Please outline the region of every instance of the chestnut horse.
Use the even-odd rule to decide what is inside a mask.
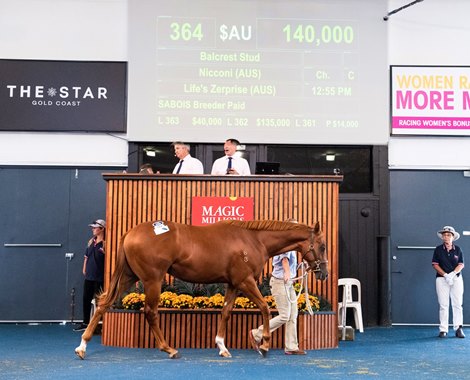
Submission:
[[[315,273],[316,279],[323,280],[328,277],[326,246],[318,221],[313,228],[306,225],[289,222],[267,221],[224,221],[205,226],[193,226],[169,222],[158,221],[154,223],[148,222],[138,225],[122,236],[115,269],[108,289],[99,297],[98,306],[89,325],[82,336],[81,343],[74,351],[83,360],[85,356],[86,346],[102,316],[125,291],[138,280],[142,281],[146,294],[145,317],[155,337],[157,347],[169,354],[169,358],[179,358],[178,351],[168,345],[159,327],[158,316],[158,307],[162,282],[166,273],[187,282],[200,283],[227,283],[225,300],[216,337],[216,343],[219,349],[219,355],[226,357],[231,356],[224,343],[227,322],[239,290],[258,306],[262,314],[264,328],[263,333],[263,341],[259,348],[264,357],[269,350],[270,340],[268,307],[257,286],[256,281],[260,276],[266,262],[269,258],[287,251],[296,250],[302,254],[302,258]]]

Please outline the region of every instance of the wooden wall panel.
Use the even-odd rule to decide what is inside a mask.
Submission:
[[[167,342],[171,347],[180,348],[199,348],[203,349],[216,348],[215,339],[220,317],[220,310],[189,310],[185,311],[162,308],[159,313],[159,326]],[[102,343],[107,346],[111,346],[135,348],[156,348],[156,343],[143,312],[129,311],[112,311],[104,314],[102,337]],[[334,348],[338,347],[338,325],[335,313],[319,313],[312,316],[305,314],[299,314],[298,321],[298,338],[300,347],[307,350]],[[262,318],[258,310],[234,310],[228,323],[225,344],[230,349],[252,349],[247,334],[251,329],[256,328],[262,324]],[[284,326],[271,333],[271,349],[284,349]]]
[[[107,221],[105,287],[107,287],[114,268],[120,237],[127,231],[138,224],[148,221],[165,220],[187,224],[191,224],[191,201],[193,196],[250,197],[254,198],[254,220],[284,220],[295,217],[300,223],[311,225],[319,221],[325,234],[327,243],[330,277],[325,282],[315,281],[313,273],[308,276],[311,290],[325,298],[332,304],[333,310],[337,312],[338,248],[339,196],[339,187],[342,177],[338,176],[274,176],[218,177],[207,175],[195,176],[173,175],[143,175],[118,173],[103,175],[107,183]],[[264,273],[271,273],[271,264],[267,262]]]

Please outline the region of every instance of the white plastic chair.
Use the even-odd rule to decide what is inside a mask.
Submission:
[[[338,286],[342,288],[342,301],[338,303],[338,314],[339,324],[342,325],[343,317],[343,312],[347,314],[347,308],[352,308],[354,313],[354,317],[356,329],[359,329],[359,332],[363,333],[363,321],[362,317],[361,296],[361,284],[359,280],[354,278],[342,278],[338,280]],[[353,287],[357,287],[357,299],[353,299]]]

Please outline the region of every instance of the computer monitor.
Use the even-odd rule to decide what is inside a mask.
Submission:
[[[268,175],[279,174],[280,164],[279,162],[256,162],[256,165],[255,174],[263,174]]]

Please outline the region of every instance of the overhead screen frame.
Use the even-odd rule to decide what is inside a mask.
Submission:
[[[383,19],[387,4],[364,0],[338,1],[320,1],[302,0],[288,1],[196,0],[192,1],[130,0],[129,5],[129,60],[128,141],[142,142],[183,140],[204,143],[217,143],[233,136],[243,143],[300,144],[331,144],[386,145],[389,138],[387,40],[386,26]],[[214,67],[230,70],[249,68],[267,80],[257,82],[275,87],[278,95],[261,97],[254,103],[252,97],[244,100],[241,96],[214,95],[201,101],[227,107],[228,100],[240,106],[220,113],[208,109],[195,111],[192,102],[205,90],[201,85],[201,69]],[[286,41],[266,42],[261,34],[271,27],[287,38],[279,28],[287,23],[293,27],[292,32],[300,30],[305,38],[309,26],[323,32],[324,25],[328,28],[354,26],[354,41],[349,45],[343,42],[340,52],[337,46],[327,44],[319,37],[311,41],[319,43],[320,49],[299,43],[292,48],[286,48]],[[180,35],[184,34],[183,25],[189,25],[189,33],[194,33],[200,23],[203,37],[198,46],[190,36],[189,41],[177,41],[172,46],[172,24],[178,25]],[[233,73],[234,78],[212,78],[209,85],[246,87],[249,94],[252,87]],[[200,52],[223,54],[235,57],[236,64],[228,59],[220,66],[214,61],[202,62]],[[287,99],[282,95],[298,89],[312,91],[315,86],[323,94],[314,96],[309,92],[308,103],[304,95]],[[352,102],[345,96],[332,99],[327,91],[337,91],[341,88],[349,89],[354,98]],[[240,39],[222,42],[222,26],[227,26]],[[246,33],[251,24],[252,40],[262,22],[266,22],[254,41],[243,41],[243,25]],[[181,99],[179,107],[161,106],[159,102],[166,99]],[[260,61],[244,65],[240,64],[241,53]],[[340,66],[328,67],[328,61],[332,56],[339,57]],[[282,74],[300,77],[297,82],[282,81]],[[303,61],[310,58],[310,64],[297,64],[298,60]],[[255,50],[249,44],[265,46]],[[283,105],[291,104],[291,109],[283,110]],[[303,76],[309,74],[311,78],[304,82]],[[289,61],[286,66],[278,65],[285,60]],[[263,102],[270,111],[265,113]],[[324,64],[315,64],[322,58]]]

